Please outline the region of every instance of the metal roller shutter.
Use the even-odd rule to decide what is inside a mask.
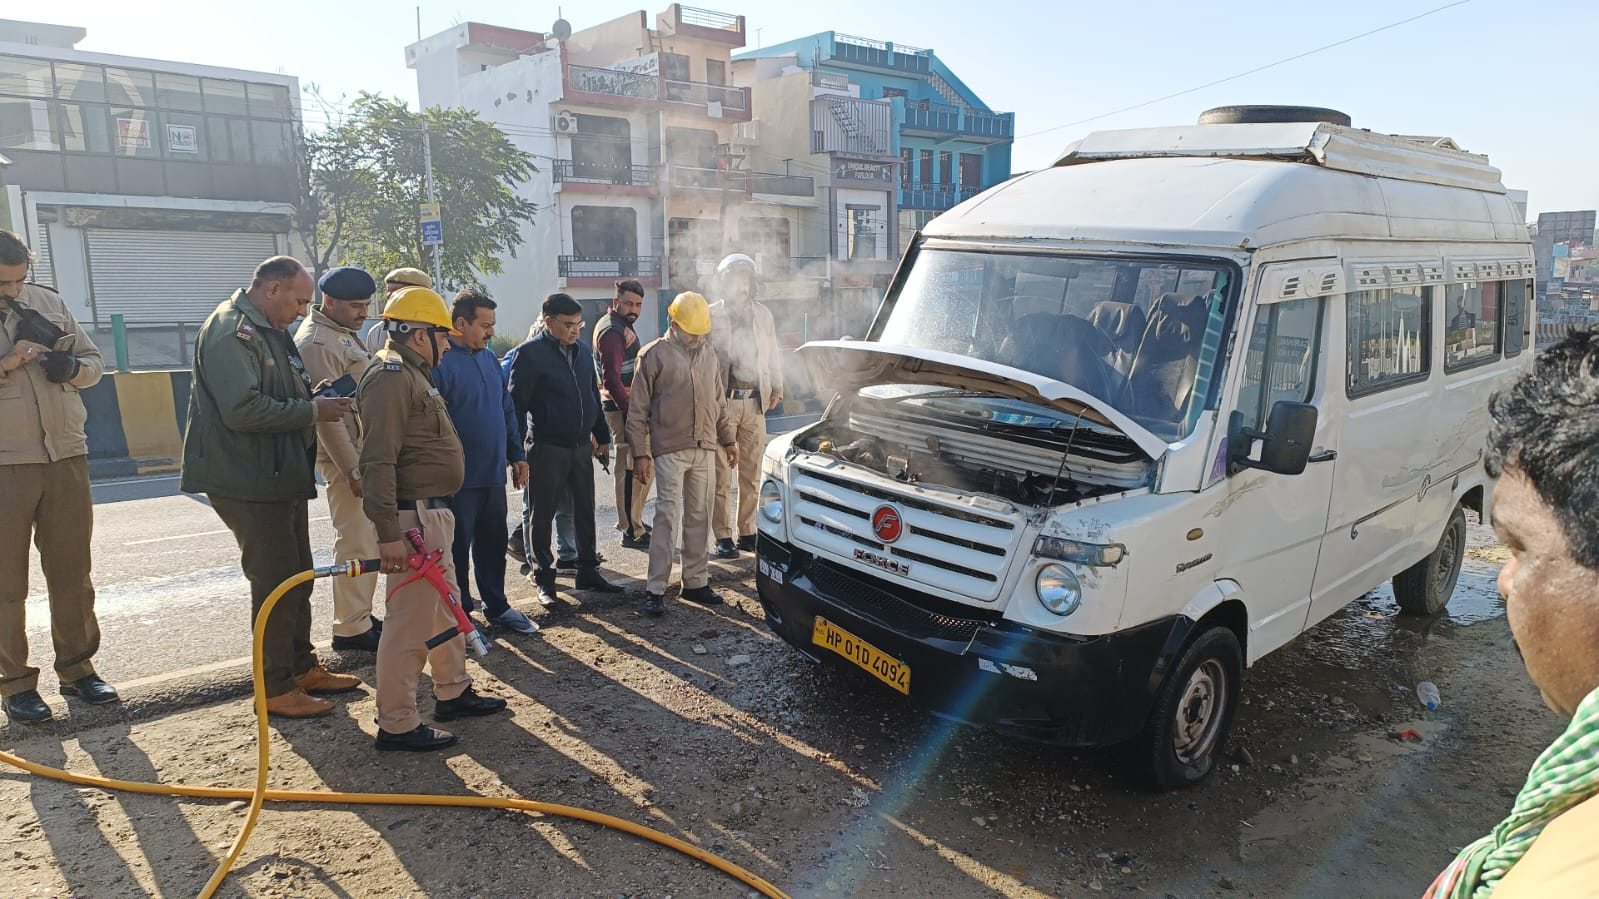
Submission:
[[[127,325],[186,323],[197,327],[233,291],[248,285],[253,270],[262,260],[278,253],[278,236],[272,234],[145,230],[90,229],[86,231],[92,296],[97,324],[109,325],[112,315],[121,312]]]
[[[40,222],[37,227],[37,238],[32,249],[36,258],[32,270],[31,281],[54,288],[56,284],[48,225]]]

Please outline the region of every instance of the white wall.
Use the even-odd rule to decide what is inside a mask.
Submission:
[[[422,80],[426,77],[458,82],[458,96],[450,102],[478,112],[483,119],[500,125],[511,141],[520,149],[533,155],[540,172],[518,187],[518,195],[539,205],[533,221],[521,227],[522,244],[514,256],[502,256],[503,273],[484,277],[485,287],[498,303],[499,333],[520,338],[537,317],[544,297],[558,285],[557,257],[561,254],[561,230],[552,179],[552,161],[558,153],[550,125],[550,101],[561,96],[559,54],[548,52],[521,57],[517,61],[457,76],[452,54],[450,67],[443,70],[433,67],[424,55],[417,59],[419,96],[430,96]]]

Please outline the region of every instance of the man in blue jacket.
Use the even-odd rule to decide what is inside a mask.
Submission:
[[[533,503],[530,544],[536,565],[534,577],[540,600],[548,606],[556,601],[556,560],[550,548],[552,525],[563,490],[571,490],[578,547],[576,589],[610,593],[622,591],[600,574],[596,549],[593,459],[609,460],[611,436],[601,405],[593,354],[580,340],[583,328],[582,306],[568,294],[551,294],[542,305],[544,332],[518,347],[508,381],[517,423],[531,428],[529,438]]]
[[[456,295],[450,317],[461,337],[450,337],[451,348],[434,369],[434,384],[444,400],[462,444],[465,472],[463,485],[449,502],[455,518],[453,554],[462,607],[470,612],[474,607],[468,576],[475,561],[477,589],[489,622],[523,634],[537,633],[539,627],[520,611],[510,607],[505,591],[505,547],[507,539],[506,473],[509,467],[514,488],[521,489],[529,473],[504,374],[489,344],[494,335],[496,302],[475,290],[462,290]]]

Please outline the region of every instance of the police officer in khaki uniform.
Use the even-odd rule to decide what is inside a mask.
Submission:
[[[51,718],[51,710],[37,692],[38,668],[28,665],[28,642],[24,614],[29,585],[29,541],[36,540],[47,592],[60,693],[96,703],[117,701],[117,691],[96,675],[92,661],[101,640],[94,609],[95,593],[90,574],[90,540],[93,512],[88,472],[85,407],[78,393],[99,381],[103,368],[102,356],[54,291],[25,282],[32,255],[18,235],[0,229],[0,696],[10,722],[36,722]]]
[[[360,332],[377,285],[368,273],[356,267],[338,267],[328,270],[317,283],[323,300],[303,320],[294,339],[312,382],[334,382],[346,375],[357,380],[363,376],[371,358]],[[362,487],[358,463],[362,441],[360,420],[354,408],[336,422],[320,422],[316,427],[318,449],[315,469],[327,483],[327,498],[336,538],[334,548],[336,563],[373,558],[377,556],[377,536],[361,507]],[[372,574],[354,578],[338,578],[332,583],[333,602],[332,645],[335,650],[376,652],[382,622],[371,615],[377,576]]]
[[[426,640],[456,625],[434,588],[423,578],[401,589],[398,585],[412,574],[407,558],[413,551],[404,532],[420,528],[426,552],[442,549],[447,581],[459,596],[453,568],[449,568],[455,525],[448,501],[464,481],[463,449],[441,395],[432,383],[432,371],[449,347],[444,334],[457,335],[442,297],[428,288],[412,287],[393,294],[382,315],[388,339],[385,348],[376,354],[361,381],[358,400],[367,429],[359,460],[364,482],[363,509],[376,528],[388,595],[386,625],[382,630],[377,656],[378,750],[428,751],[452,745],[457,737],[422,723],[414,700],[424,664],[430,669],[436,701],[432,718],[437,721],[491,714],[507,707],[505,700],[476,694],[466,671],[464,639],[454,638],[429,651]]]

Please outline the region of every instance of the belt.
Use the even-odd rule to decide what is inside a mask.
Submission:
[[[403,499],[397,500],[397,510],[414,511],[425,508],[436,509],[449,509],[449,498],[426,498],[415,500]]]
[[[727,397],[733,399],[753,399],[759,396],[759,388],[734,388],[727,391]]]

